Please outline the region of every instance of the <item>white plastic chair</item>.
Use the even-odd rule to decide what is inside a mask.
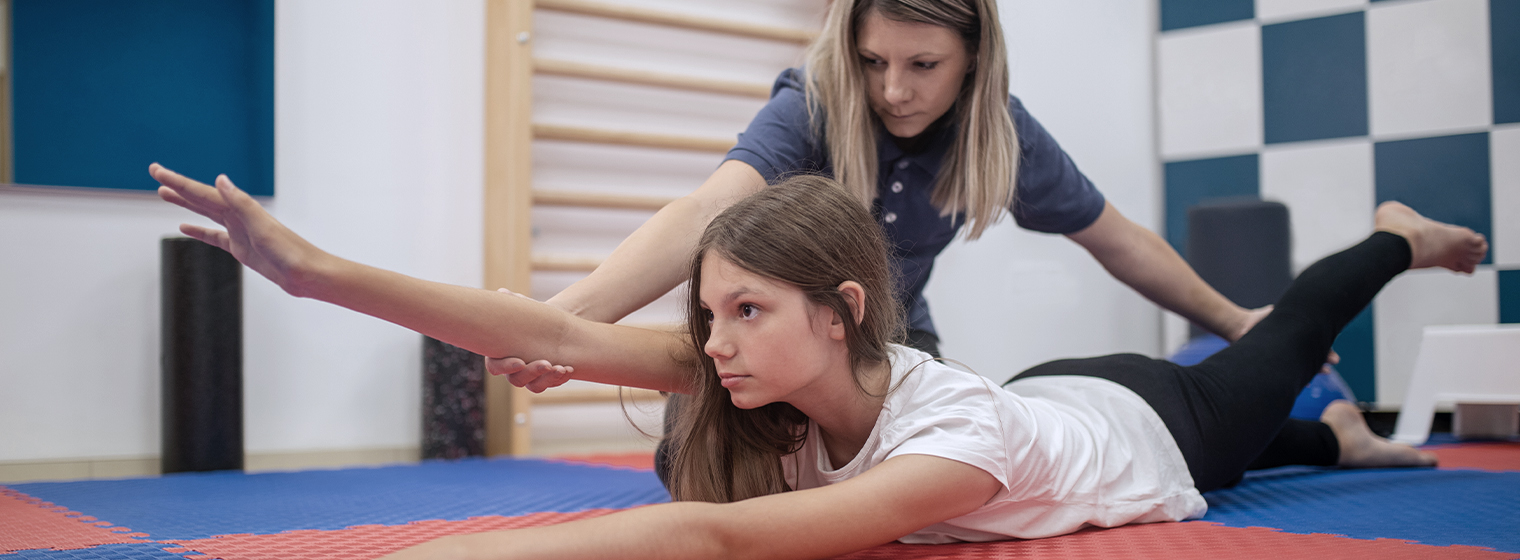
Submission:
[[[1467,424],[1460,431],[1474,435],[1502,436],[1513,433],[1515,422],[1513,405],[1520,405],[1520,325],[1426,326],[1413,371],[1392,439],[1406,444],[1421,445],[1428,439],[1437,402],[1457,403],[1459,415],[1468,414],[1456,422]],[[1493,414],[1495,406],[1473,407],[1463,405],[1503,405],[1508,414]]]

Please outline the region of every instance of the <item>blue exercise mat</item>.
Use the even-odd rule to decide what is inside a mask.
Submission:
[[[7,485],[12,489],[149,535],[156,540],[190,540],[235,533],[266,534],[298,529],[337,529],[366,524],[396,525],[421,520],[458,520],[487,515],[516,516],[540,512],[573,512],[599,508],[623,508],[668,501],[669,496],[653,472],[527,459],[469,459],[456,461],[430,461],[415,465],[335,470],[252,474],[229,472],[173,474],[157,478]]]
[[[1414,540],[1424,544],[1484,546],[1500,551],[1520,553],[1520,472],[1490,472],[1474,470],[1402,469],[1367,469],[1351,470],[1286,467],[1248,473],[1239,486],[1205,494],[1211,508],[1203,519],[1237,527],[1262,526],[1295,533],[1328,533],[1363,539],[1385,538]]]
[[[6,560],[186,560],[185,555],[166,552],[166,545],[158,543],[141,543],[139,544],[120,544],[100,545],[88,548],[69,550],[24,550],[0,556]]]

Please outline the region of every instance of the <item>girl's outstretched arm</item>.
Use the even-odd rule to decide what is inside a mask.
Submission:
[[[384,560],[453,560],[618,558],[622,559],[749,558],[826,558],[886,543],[933,524],[970,513],[991,499],[1002,487],[996,478],[981,469],[949,459],[919,455],[909,455],[891,459],[848,481],[821,488],[771,495],[729,504],[681,502],[638,508],[596,518],[547,527],[447,537],[388,556]]]
[[[207,217],[226,229],[220,230],[185,224],[180,227],[182,233],[229,251],[238,260],[294,296],[321,300],[380,318],[486,356],[530,356],[573,367],[578,379],[678,392],[686,390],[680,383],[682,340],[671,334],[584,321],[547,305],[514,295],[427,281],[341,259],[317,248],[284,226],[224,175],[217,178],[215,188],[195,181],[154,163],[148,171],[162,185],[158,193],[163,199]]]

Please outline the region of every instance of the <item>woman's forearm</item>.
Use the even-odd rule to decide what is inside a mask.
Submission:
[[[765,186],[764,179],[749,165],[736,160],[724,162],[694,193],[670,203],[623,241],[611,255],[591,274],[551,298],[548,303],[586,319],[598,322],[614,322],[659,298],[687,279],[686,264],[706,225],[726,207]]]
[[[1095,223],[1083,230],[1068,236],[1085,248],[1116,278],[1155,303],[1231,341],[1237,339],[1249,324],[1249,311],[1233,303],[1205,282],[1169,244],[1159,236],[1122,216],[1112,205],[1108,205]]]

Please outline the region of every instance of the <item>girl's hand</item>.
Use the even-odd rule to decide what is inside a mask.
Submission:
[[[239,189],[224,175],[219,175],[212,187],[185,177],[154,162],[149,168],[149,174],[162,185],[157,191],[161,198],[211,219],[226,230],[219,230],[183,223],[179,229],[184,234],[227,251],[245,265],[274,282],[291,295],[301,296],[303,278],[327,255],[275,220],[257,201]]]

